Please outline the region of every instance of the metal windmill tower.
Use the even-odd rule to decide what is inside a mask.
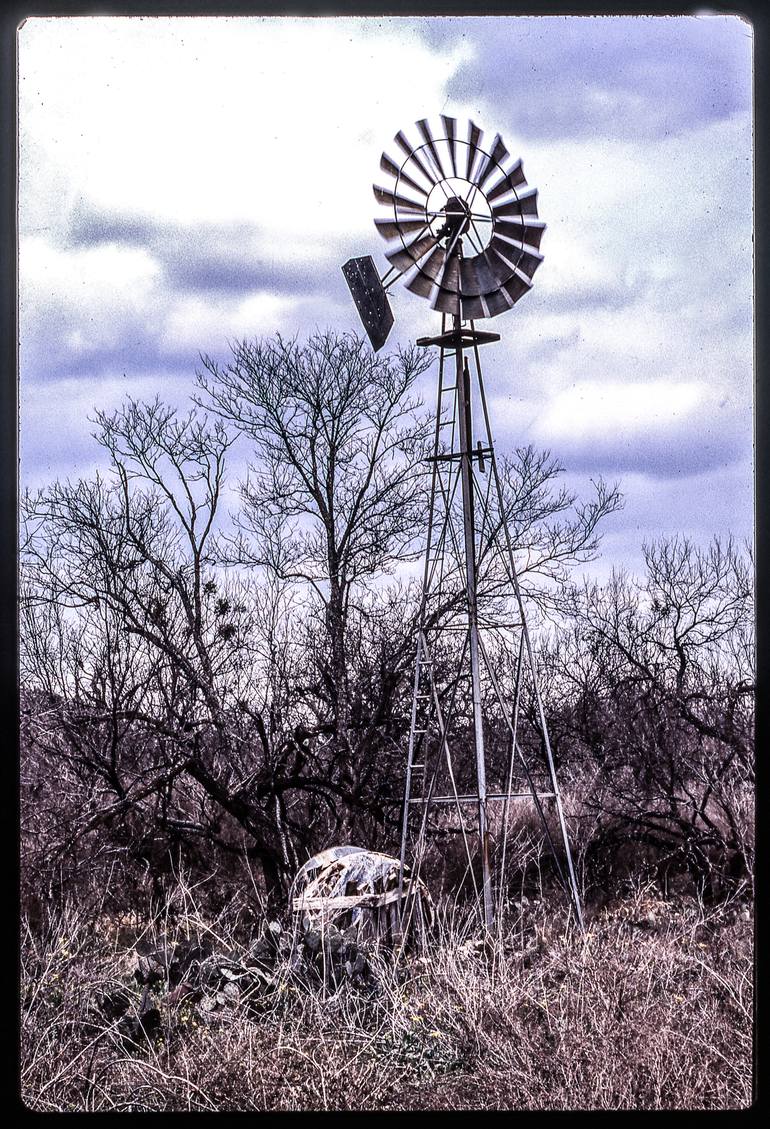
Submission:
[[[581,928],[581,905],[515,558],[514,512],[495,453],[480,360],[481,347],[501,339],[498,333],[479,330],[475,321],[503,314],[528,292],[542,257],[539,248],[545,225],[537,216],[537,190],[527,185],[520,160],[512,160],[499,134],[488,148],[473,121],[461,132],[455,119],[441,115],[441,127],[433,132],[427,119],[417,122],[414,144],[402,131],[395,136],[398,160],[384,153],[379,164],[390,179],[390,187],[373,186],[376,200],[386,211],[373,222],[388,245],[385,253],[391,268],[381,280],[370,256],[349,260],[342,269],[374,349],[381,348],[393,323],[386,291],[398,278],[442,313],[441,333],[417,339],[417,345],[438,347],[438,382],[427,537],[418,624],[401,839],[401,869],[410,854],[415,881],[419,877],[429,831],[446,830],[446,819],[456,815],[486,926],[494,919],[493,872],[502,890],[506,860],[508,816],[512,803],[532,802]],[[503,805],[497,867],[493,866],[490,820],[492,806]],[[537,750],[522,739],[525,715],[539,737]],[[551,832],[548,809],[555,810],[557,832]]]

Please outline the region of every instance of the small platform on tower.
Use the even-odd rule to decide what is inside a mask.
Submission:
[[[436,336],[417,338],[416,345],[425,347],[434,345],[444,349],[463,349],[499,341],[501,336],[497,333],[486,331],[480,331],[473,328],[462,327],[458,330],[453,329]]]

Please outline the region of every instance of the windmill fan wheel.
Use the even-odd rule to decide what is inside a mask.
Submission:
[[[413,144],[401,130],[395,137],[398,160],[383,152],[379,167],[390,177],[390,186],[373,185],[375,199],[388,211],[373,222],[389,246],[384,254],[393,267],[404,273],[406,288],[429,300],[433,308],[468,319],[493,317],[511,308],[532,286],[533,275],[542,260],[540,244],[545,225],[537,216],[537,190],[527,185],[520,160],[512,159],[499,133],[487,148],[481,131],[471,120],[462,139],[456,119],[441,115],[441,128],[434,130],[425,118],[415,123],[419,139]]]

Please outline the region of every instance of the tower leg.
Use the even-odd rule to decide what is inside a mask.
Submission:
[[[493,921],[493,906],[490,869],[484,742],[482,714],[477,597],[476,590],[476,558],[472,458],[473,447],[472,442],[471,391],[462,348],[459,343],[461,320],[459,314],[454,314],[454,328],[458,341],[456,352],[456,382],[459,423],[460,455],[465,566],[474,739],[478,795],[478,815],[482,878],[482,893],[484,924],[489,928]]]

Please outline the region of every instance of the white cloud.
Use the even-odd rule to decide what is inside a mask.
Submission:
[[[45,373],[66,358],[66,363],[74,368],[94,355],[111,349],[122,351],[152,333],[153,315],[166,300],[160,266],[145,249],[108,244],[76,249],[60,249],[38,236],[22,240],[19,253],[20,289],[21,371],[29,364],[36,371]]]
[[[60,302],[66,295],[76,303],[82,294],[89,303],[99,292],[107,297],[117,296],[121,304],[142,304],[147,295],[157,286],[161,272],[159,265],[144,249],[107,243],[81,249],[62,250],[51,245],[39,236],[21,241],[20,261],[24,276],[27,297],[30,303],[39,302],[48,297]]]
[[[193,361],[199,351],[210,352],[213,342],[218,345],[225,340],[271,334],[277,331],[291,332],[296,322],[297,300],[280,296],[266,291],[246,296],[234,303],[225,296],[213,295],[205,299],[195,296],[184,296],[171,303],[162,324],[161,341],[170,351],[188,350]]]
[[[448,52],[429,52],[408,25],[395,22],[373,28],[348,19],[92,18],[30,19],[20,35],[21,171],[24,221],[31,226],[48,224],[53,178],[62,184],[57,203],[65,212],[83,198],[98,207],[186,222],[246,219],[269,228],[278,240],[315,234],[318,239],[368,225],[371,201],[366,189],[384,143],[419,110],[442,105],[444,85],[463,56],[462,45]]]
[[[691,382],[674,385],[664,381],[632,382],[603,381],[582,382],[564,390],[554,397],[539,416],[533,429],[535,438],[554,444],[566,439],[587,442],[620,432],[630,439],[641,439],[652,430],[672,431],[693,424],[696,416],[713,397],[712,391],[701,383]]]

